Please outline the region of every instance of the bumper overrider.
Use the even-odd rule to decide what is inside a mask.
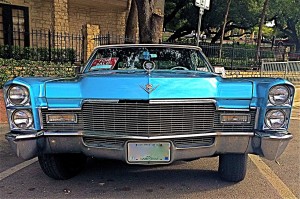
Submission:
[[[264,131],[233,133],[218,132],[202,134],[197,134],[170,136],[155,136],[151,137],[135,136],[111,137],[96,137],[102,139],[115,139],[126,140],[118,147],[100,147],[88,145],[84,140],[85,136],[90,136],[89,133],[81,131],[75,132],[52,132],[42,131],[29,134],[23,134],[16,132],[11,132],[6,134],[6,138],[18,156],[24,159],[29,159],[34,157],[41,153],[82,153],[88,156],[121,160],[128,162],[127,153],[127,149],[128,143],[137,142],[147,143],[170,142],[170,161],[162,163],[167,164],[177,160],[194,159],[228,153],[248,153],[258,155],[270,160],[276,159],[282,154],[292,137],[292,135],[286,131],[282,132],[268,132]],[[179,147],[174,144],[173,139],[177,137],[185,139],[190,137],[191,139],[205,137],[209,136],[214,138],[211,144],[203,146]]]

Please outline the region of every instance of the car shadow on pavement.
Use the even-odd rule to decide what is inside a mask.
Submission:
[[[217,189],[233,185],[235,183],[226,182],[222,181],[219,176],[215,165],[204,166],[205,168],[201,168],[201,160],[197,160],[189,162],[182,161],[176,162],[171,165],[150,166],[146,165],[129,165],[121,161],[108,160],[90,159],[87,164],[85,169],[80,176],[86,179],[91,179],[91,182],[95,184],[99,192],[99,185],[103,187],[102,191],[106,192],[109,191],[137,191],[139,192],[143,190],[147,192],[155,192],[159,190],[164,193],[167,189],[174,190],[179,193],[192,192],[194,191],[199,192]],[[211,162],[217,163],[217,161],[209,160]],[[211,170],[206,167],[211,166]],[[199,169],[197,166],[199,163]]]

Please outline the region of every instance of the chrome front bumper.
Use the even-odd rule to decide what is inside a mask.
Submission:
[[[123,146],[118,148],[92,147],[85,144],[82,137],[86,136],[84,132],[40,132],[32,134],[20,134],[11,132],[6,134],[6,138],[9,142],[16,154],[23,159],[29,159],[34,157],[41,153],[82,153],[88,156],[100,158],[106,158],[127,161],[126,153],[127,149],[127,143],[131,141],[150,142],[154,142],[169,141],[171,144],[171,159],[170,163],[177,160],[193,159],[202,157],[206,157],[229,153],[245,153],[256,154],[270,160],[273,160],[279,157],[283,152],[289,142],[292,138],[292,135],[287,132],[279,133],[256,132],[228,133],[217,132],[213,133],[203,134],[184,135],[183,138],[190,137],[214,136],[214,143],[208,146],[181,148],[176,147],[171,140],[175,136],[138,137],[140,136],[130,137],[118,137],[118,139],[125,139],[127,140]]]

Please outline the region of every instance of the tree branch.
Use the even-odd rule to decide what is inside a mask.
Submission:
[[[176,5],[176,6],[172,12],[169,15],[165,15],[164,18],[164,26],[166,26],[176,15],[186,4],[188,2],[185,0],[180,0]]]
[[[171,42],[178,38],[182,37],[192,32],[193,29],[194,31],[194,28],[189,26],[185,26],[187,25],[183,26],[176,30],[176,32],[167,39],[167,42]]]

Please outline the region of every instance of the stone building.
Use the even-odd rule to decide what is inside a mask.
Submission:
[[[83,45],[88,55],[95,45],[93,39],[95,35],[104,35],[108,33],[111,35],[116,35],[120,37],[124,37],[127,16],[130,8],[130,0],[45,0],[0,0],[0,45],[11,45],[38,47],[43,43],[47,46],[47,37],[37,33],[47,33],[47,31],[57,34],[66,34],[85,35],[86,40]],[[63,41],[63,36],[53,42],[54,46],[61,45],[59,46],[70,45],[68,40]],[[156,1],[161,10],[163,10],[164,0]],[[72,43],[72,45],[78,45]]]

